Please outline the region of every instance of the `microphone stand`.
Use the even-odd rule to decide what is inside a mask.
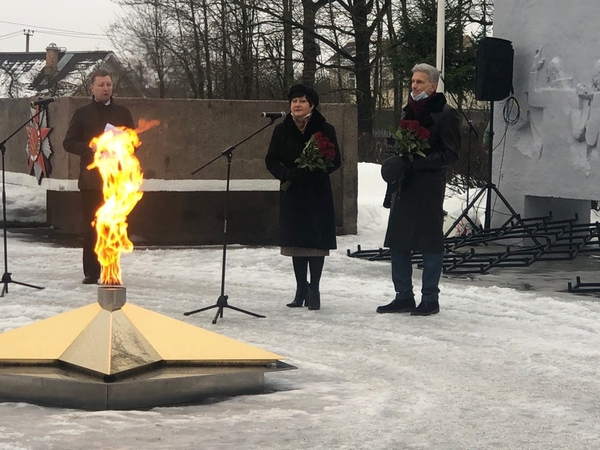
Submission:
[[[472,123],[472,122],[461,107],[457,108],[457,109],[463,117],[468,125],[468,138],[467,161],[466,188],[466,204],[468,205],[463,211],[461,215],[461,220],[463,216],[471,223],[475,230],[476,226],[475,224],[468,215],[468,211],[472,206],[469,202],[470,183],[471,173],[471,139],[473,133],[477,139],[479,138],[478,134]],[[445,238],[449,237],[451,232],[456,228],[460,220],[456,220],[444,236]],[[456,105],[461,105],[450,92]],[[445,81],[440,74],[440,77],[445,84]]]
[[[469,128],[467,157],[468,155],[467,163],[466,186],[466,204],[469,204],[470,174],[471,176],[471,137],[473,133],[477,139],[479,138],[478,134],[471,121],[462,108],[461,103],[460,104],[452,93],[448,92],[449,95],[451,95],[456,105],[459,106],[457,109],[461,114],[465,120]],[[441,78],[445,85],[446,83],[440,72],[440,80]],[[448,236],[448,234],[445,235]]]
[[[227,248],[227,232],[228,210],[228,198],[230,190],[230,182],[231,164],[234,150],[240,145],[273,124],[278,117],[270,117],[270,122],[260,128],[256,131],[234,145],[227,148],[214,158],[190,173],[193,175],[222,157],[227,157],[227,169],[226,186],[224,204],[223,244],[222,255],[221,290],[220,295],[215,305],[205,307],[183,313],[185,317],[196,313],[216,308],[218,308],[212,323],[216,325],[218,317],[223,318],[223,312],[224,308],[229,308],[239,312],[260,318],[265,318],[266,316],[254,313],[228,304],[228,295],[225,295],[226,262]]]
[[[0,297],[4,297],[5,293],[8,293],[8,284],[12,283],[40,290],[45,288],[43,287],[17,281],[12,279],[11,274],[8,270],[7,239],[7,220],[6,211],[5,166],[5,156],[6,148],[5,144],[17,133],[42,113],[46,111],[47,104],[40,104],[39,110],[9,136],[7,138],[0,142],[1,164],[2,180],[2,200],[3,222],[3,244],[4,272],[0,282],[3,286]]]

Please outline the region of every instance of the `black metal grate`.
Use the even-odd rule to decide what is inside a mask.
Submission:
[[[579,254],[600,253],[600,222],[579,224],[577,215],[573,219],[561,220],[553,220],[551,212],[548,216],[527,219],[509,220],[500,227],[489,229],[477,229],[469,236],[446,237],[444,243],[445,247],[443,269],[444,273],[455,274],[477,273],[484,274],[495,268],[510,267],[526,267],[538,261],[565,261],[575,259]],[[363,250],[359,244],[356,251],[347,250],[347,256],[375,261],[389,261],[391,257],[390,250],[386,248]],[[422,254],[413,252],[413,263],[420,266],[422,262]],[[503,250],[498,250],[498,244],[503,246]]]

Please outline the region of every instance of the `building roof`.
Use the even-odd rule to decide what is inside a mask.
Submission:
[[[93,70],[106,65],[111,59],[114,65],[120,65],[112,51],[68,51],[55,47],[58,51],[58,62],[54,74],[50,77],[45,74],[47,52],[0,52],[0,98],[19,98],[43,95],[74,95],[81,94],[80,90]],[[56,92],[57,88],[61,92]]]

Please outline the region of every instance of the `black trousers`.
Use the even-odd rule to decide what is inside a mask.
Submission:
[[[97,239],[96,229],[91,225],[94,220],[96,212],[104,202],[102,190],[81,190],[82,215],[83,219],[83,268],[84,276],[99,279],[101,271],[101,266],[94,250]]]

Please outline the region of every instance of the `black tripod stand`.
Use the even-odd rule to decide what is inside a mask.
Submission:
[[[471,120],[466,115],[462,108],[458,109],[468,125],[468,136],[467,157],[467,161],[466,184],[466,203],[469,204],[469,192],[470,188],[471,168],[471,160],[472,134],[478,139],[479,137],[477,132],[473,125]]]
[[[271,121],[259,129],[236,144],[224,150],[217,156],[205,164],[194,170],[191,174],[195,174],[221,157],[225,156],[227,159],[227,168],[226,187],[224,203],[224,215],[223,238],[221,286],[221,292],[216,304],[206,307],[186,312],[183,314],[187,316],[214,308],[218,308],[212,323],[216,324],[218,317],[223,318],[223,308],[229,308],[259,318],[265,318],[265,316],[248,311],[228,304],[228,295],[225,295],[226,260],[227,248],[227,231],[228,209],[228,198],[230,189],[230,176],[233,151],[240,145],[273,124],[278,117],[270,117]]]
[[[0,282],[3,286],[0,297],[3,297],[8,291],[8,284],[12,283],[36,289],[45,289],[42,287],[14,280],[13,280],[8,270],[7,239],[7,226],[6,203],[5,176],[5,156],[6,148],[5,144],[18,132],[42,113],[45,112],[46,105],[40,105],[39,110],[16,130],[7,138],[0,142],[2,181],[2,199],[3,221],[3,244],[4,272]]]
[[[491,226],[492,202],[492,192],[498,197],[511,214],[500,228],[503,228],[514,220],[525,230],[529,230],[528,229],[518,213],[513,208],[492,181],[493,145],[494,130],[493,126],[494,118],[494,102],[490,100],[490,114],[488,148],[488,173],[486,185],[482,188],[468,204],[461,214],[446,233],[444,237],[448,238],[453,231],[463,218],[467,220],[473,228],[475,234],[484,230],[489,230]],[[469,216],[469,212],[477,203],[480,198],[487,193],[486,201],[485,218],[484,227],[478,226]],[[536,237],[529,233],[531,239],[538,247],[540,244]]]

